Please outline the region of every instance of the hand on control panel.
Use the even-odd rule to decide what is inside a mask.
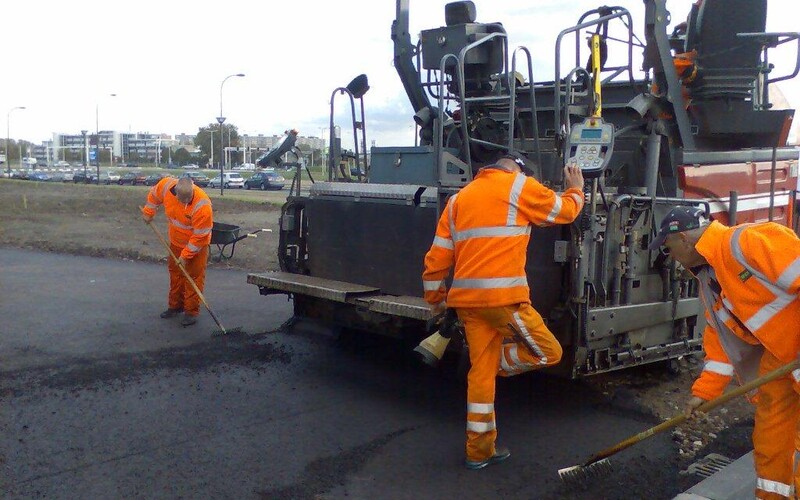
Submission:
[[[575,162],[565,164],[564,173],[565,189],[575,188],[583,190],[584,178],[581,169]]]

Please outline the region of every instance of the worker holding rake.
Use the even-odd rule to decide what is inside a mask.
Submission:
[[[159,205],[163,205],[169,224],[168,234],[169,248],[176,258],[168,257],[168,267],[170,275],[170,287],[168,297],[168,308],[160,314],[161,318],[171,318],[183,313],[181,324],[187,326],[196,323],[202,298],[199,294],[203,290],[213,223],[212,202],[202,189],[194,185],[190,177],[184,177],[177,179],[167,176],[149,190],[146,204],[142,209],[143,219],[149,224],[152,220]],[[195,287],[187,281],[193,280]]]
[[[686,407],[687,416],[702,404],[720,396],[734,375],[744,384],[795,360],[800,349],[800,239],[787,227],[771,222],[727,227],[717,222],[708,222],[701,209],[694,207],[678,207],[669,212],[662,222],[659,232],[649,248],[656,249],[664,245],[667,253],[679,263],[696,274],[700,287],[700,295],[705,306],[707,323],[703,339],[706,358],[704,369],[692,388],[692,397]],[[757,478],[755,496],[761,499],[793,498],[800,489],[800,468],[795,461],[795,439],[800,421],[800,368],[762,385],[753,398],[756,408],[753,438],[755,467]]]

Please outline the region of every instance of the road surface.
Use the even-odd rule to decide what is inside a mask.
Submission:
[[[0,248],[0,497],[5,498],[411,498],[650,498],[671,498],[688,486],[679,479],[675,448],[667,433],[615,456],[615,474],[574,488],[562,485],[555,472],[655,423],[650,415],[617,401],[608,401],[589,384],[536,375],[499,380],[497,401],[499,440],[513,451],[507,463],[472,472],[463,467],[465,389],[457,376],[421,368],[408,355],[409,347],[393,341],[343,334],[338,337],[305,323],[290,330],[279,328],[292,315],[285,296],[262,297],[245,280],[245,272],[211,269],[207,281],[207,298],[226,327],[242,326],[246,334],[224,338],[209,336],[216,326],[205,312],[194,327],[180,328],[178,321],[157,318],[165,306],[168,277],[163,265],[51,254]]]

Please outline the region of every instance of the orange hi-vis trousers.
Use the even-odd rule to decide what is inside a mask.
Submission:
[[[761,386],[758,390],[753,437],[755,470],[757,478],[756,483],[755,498],[771,500],[796,499],[800,486],[800,475],[795,453],[800,415],[800,397],[793,387],[795,382],[790,374]],[[766,350],[762,356],[759,368],[759,376],[785,365]]]
[[[187,282],[186,278],[173,258],[168,256],[168,268],[170,276],[170,285],[168,299],[168,308],[173,309],[183,309],[187,315],[198,316],[200,311],[200,299],[191,284]],[[204,288],[205,275],[208,258],[209,246],[205,245],[193,258],[188,260],[185,269],[194,281],[201,293]],[[170,243],[170,247],[174,255],[179,256],[184,248]]]
[[[488,308],[457,308],[458,316],[464,325],[471,363],[471,367],[468,375],[466,453],[468,461],[485,461],[494,454],[497,435],[494,406],[496,376],[510,376],[559,363],[563,351],[557,340],[546,326],[538,312],[528,303]],[[515,340],[509,323],[528,340],[531,349],[521,342]]]

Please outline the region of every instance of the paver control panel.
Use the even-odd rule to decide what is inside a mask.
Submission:
[[[608,165],[612,153],[614,140],[614,125],[605,123],[602,118],[588,117],[581,123],[573,125],[566,146],[566,164],[575,164],[581,168],[584,177],[590,178],[599,177]]]

